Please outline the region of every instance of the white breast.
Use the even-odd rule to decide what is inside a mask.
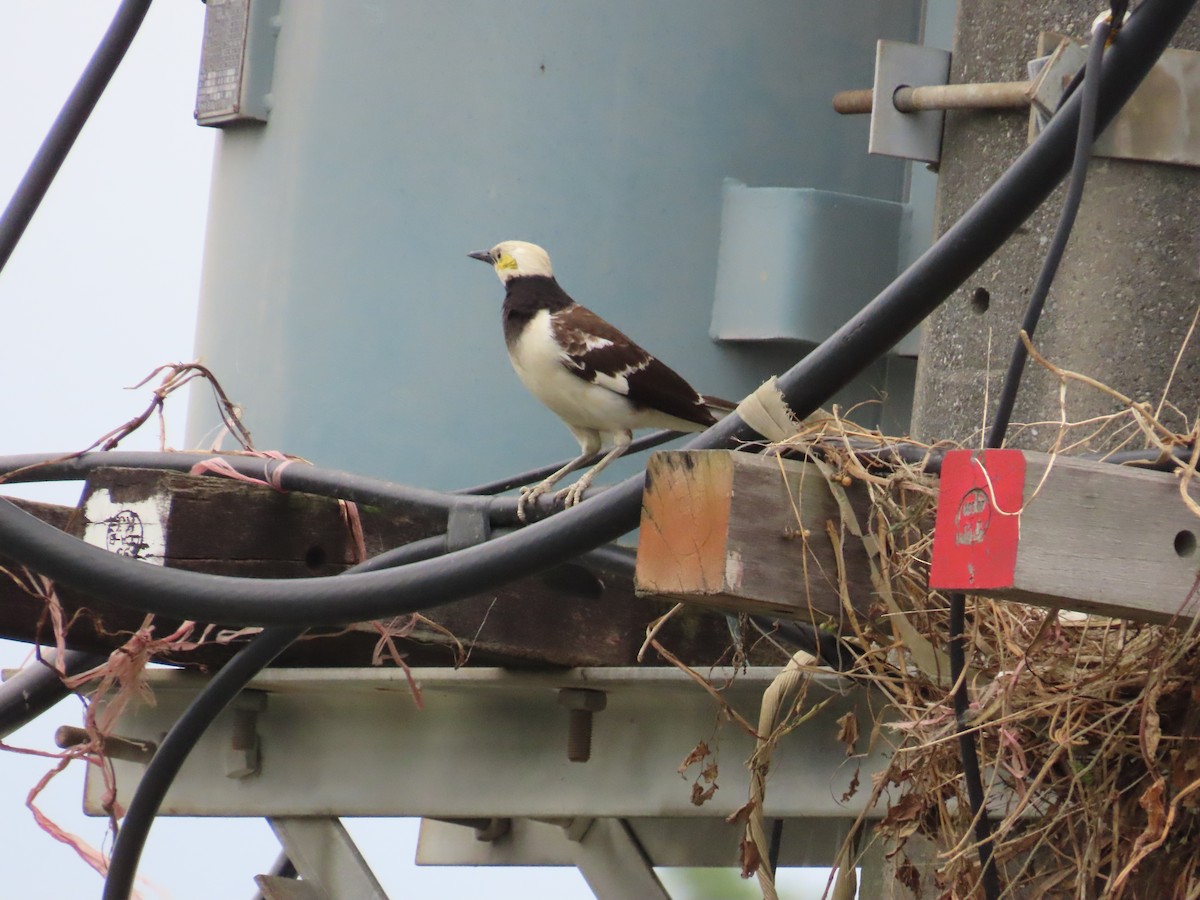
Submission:
[[[571,426],[605,432],[641,427],[643,417],[624,396],[608,388],[582,379],[565,366],[566,357],[553,338],[549,311],[537,312],[510,351],[511,362],[522,383],[545,405]]]

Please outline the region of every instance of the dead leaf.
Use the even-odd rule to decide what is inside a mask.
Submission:
[[[838,729],[837,740],[847,746],[846,756],[852,756],[856,751],[856,746],[859,736],[859,729],[857,717],[853,711],[849,711],[837,719]]]
[[[1139,847],[1157,840],[1163,831],[1166,820],[1166,811],[1163,801],[1165,790],[1165,783],[1162,779],[1158,779],[1141,794],[1138,800],[1139,805],[1147,814],[1147,823],[1145,829],[1135,842],[1135,846]]]
[[[751,839],[743,837],[740,843],[741,876],[747,879],[755,875],[761,864],[762,860],[761,854],[757,846]]]
[[[755,800],[751,799],[746,803],[731,814],[725,820],[727,824],[734,825],[745,825],[749,819],[751,813],[757,805]]]
[[[920,896],[920,873],[916,866],[906,857],[905,857],[902,863],[896,867],[895,872],[896,881],[900,883],[905,889],[916,896]]]
[[[905,838],[915,833],[925,813],[927,803],[921,797],[914,793],[908,793],[895,804],[891,806],[878,827],[899,838]]]
[[[681,763],[677,770],[679,774],[683,775],[688,768],[693,765],[702,761],[711,754],[706,742],[700,741],[696,746]]]
[[[853,776],[848,788],[841,796],[840,801],[844,803],[848,802],[856,793],[860,783],[859,775],[860,769],[856,768]]]

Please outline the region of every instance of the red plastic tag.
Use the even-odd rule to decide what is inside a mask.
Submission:
[[[948,451],[943,458],[929,582],[931,588],[970,591],[1013,586],[1020,530],[1019,511],[1023,502],[1026,463],[1023,451],[1002,449],[981,451]]]

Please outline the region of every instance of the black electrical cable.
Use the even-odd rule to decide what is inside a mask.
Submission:
[[[214,720],[238,695],[248,682],[304,633],[304,627],[284,626],[264,630],[227,662],[195,698],[171,728],[151,759],[128,807],[110,859],[102,900],[126,900],[131,894],[139,861],[155,817],[167,792],[191,751]],[[445,535],[421,540],[380,554],[353,567],[337,577],[348,577],[353,573],[403,565],[445,549]]]
[[[111,450],[90,452],[79,455],[68,453],[34,453],[0,456],[0,483],[11,484],[34,482],[82,480],[99,468],[143,468],[186,473],[198,464],[217,458],[239,474],[278,486],[282,490],[308,493],[376,506],[399,506],[408,511],[419,511],[441,516],[454,509],[473,508],[490,511],[498,519],[516,519],[516,499],[460,497],[430,489],[412,487],[352,473],[318,467],[304,461],[234,453],[183,451],[160,452]]]
[[[981,882],[986,900],[995,900],[1000,896],[1001,888],[993,852],[991,819],[986,808],[986,795],[975,737],[971,730],[970,693],[964,673],[966,666],[966,595],[955,591],[949,598],[949,656],[958,744],[981,867]],[[1082,95],[1073,162],[1067,192],[1059,221],[1026,310],[1021,327],[1031,338],[1040,319],[1048,293],[1067,245],[1081,201],[1095,135],[1103,56],[1110,29],[1108,22],[1101,22],[1094,28],[1080,91]],[[1000,393],[994,418],[985,441],[986,448],[1002,447],[1027,359],[1025,343],[1018,336]]]
[[[56,666],[57,652],[52,649],[43,652],[41,660],[30,664],[0,685],[0,741],[62,700],[68,693]],[[102,664],[108,656],[68,649],[63,658],[63,669],[68,676],[73,676]]]
[[[572,461],[573,459],[540,467],[468,488],[453,490],[451,494],[493,495],[540,481]],[[626,450],[625,456],[658,446],[683,435],[683,433],[660,429],[633,441]],[[598,452],[592,459],[594,460],[601,456]]]
[[[769,842],[768,856],[767,861],[769,870],[773,878],[777,876],[780,855],[781,851],[784,822],[783,818],[777,818],[773,820]]]
[[[140,565],[79,542],[0,501],[0,552],[59,582],[133,608],[179,618],[252,624],[332,624],[381,618],[442,604],[546,568],[619,536],[636,526],[645,475],[637,475],[580,505],[497,540],[395,570],[335,579],[239,579]],[[808,415],[916,325],[987,259],[1051,192],[1069,167],[1079,115],[1078,98],[1073,97],[1040,135],[987,192],[912,265],[840,329],[778,380],[785,399],[797,415]],[[1146,74],[1192,7],[1194,0],[1146,0],[1108,53],[1101,74],[1100,124],[1106,124]],[[691,449],[713,448],[758,437],[733,413],[687,445]]]
[[[151,759],[127,809],[110,858],[102,900],[127,900],[132,891],[138,863],[152,824],[166,792],[189,754],[211,722],[239,695],[245,684],[304,633],[303,627],[277,627],[264,630],[222,667],[174,724]]]
[[[123,0],[97,48],[60,111],[0,219],[0,271],[4,267],[18,243],[79,134],[138,31],[152,0]]]
[[[1081,202],[1092,147],[1095,137],[1100,78],[1087,75],[1099,71],[1109,28],[1108,23],[1101,23],[1093,33],[1082,86],[1082,98],[1075,152],[1061,215],[1022,320],[1021,329],[1032,338],[1043,311],[1047,297],[1070,237]],[[1008,429],[1028,355],[1025,343],[1017,336],[997,402],[996,412],[985,441],[986,448],[1002,447]]]

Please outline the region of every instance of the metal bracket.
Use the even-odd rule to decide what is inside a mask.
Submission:
[[[447,523],[447,550],[451,552],[485,542],[490,539],[491,533],[490,519],[486,505],[455,504],[449,511]]]
[[[1200,167],[1200,52],[1180,49],[1167,49],[1114,120],[1096,139],[1092,154],[1102,157]],[[1030,141],[1034,139],[1048,121],[1048,114],[1057,106],[1066,84],[1087,58],[1084,45],[1056,33],[1042,33],[1039,37],[1039,54],[1056,48],[1038,81],[1030,123]]]
[[[901,112],[896,106],[893,99],[899,88],[947,84],[949,76],[951,55],[948,51],[895,41],[881,40],[877,42],[876,63],[868,150],[871,154],[894,156],[935,164],[940,158],[944,111],[936,110]]]
[[[229,743],[225,749],[224,759],[226,777],[240,779],[258,774],[261,768],[260,740],[258,732],[259,714],[267,707],[267,694],[260,691],[243,691],[231,704],[232,723]]]
[[[1036,138],[1059,103],[1067,84],[1087,59],[1083,45],[1057,34],[1043,33],[1039,39],[1039,57],[1030,62],[1031,81],[948,85],[950,54],[944,50],[882,39],[878,42],[874,88],[839,92],[832,100],[835,110],[843,114],[871,114],[869,152],[935,164],[939,161],[945,109],[1031,109],[1029,140]],[[1167,50],[1109,127],[1097,138],[1093,153],[1098,156],[1200,167],[1200,82],[1200,51]]]

